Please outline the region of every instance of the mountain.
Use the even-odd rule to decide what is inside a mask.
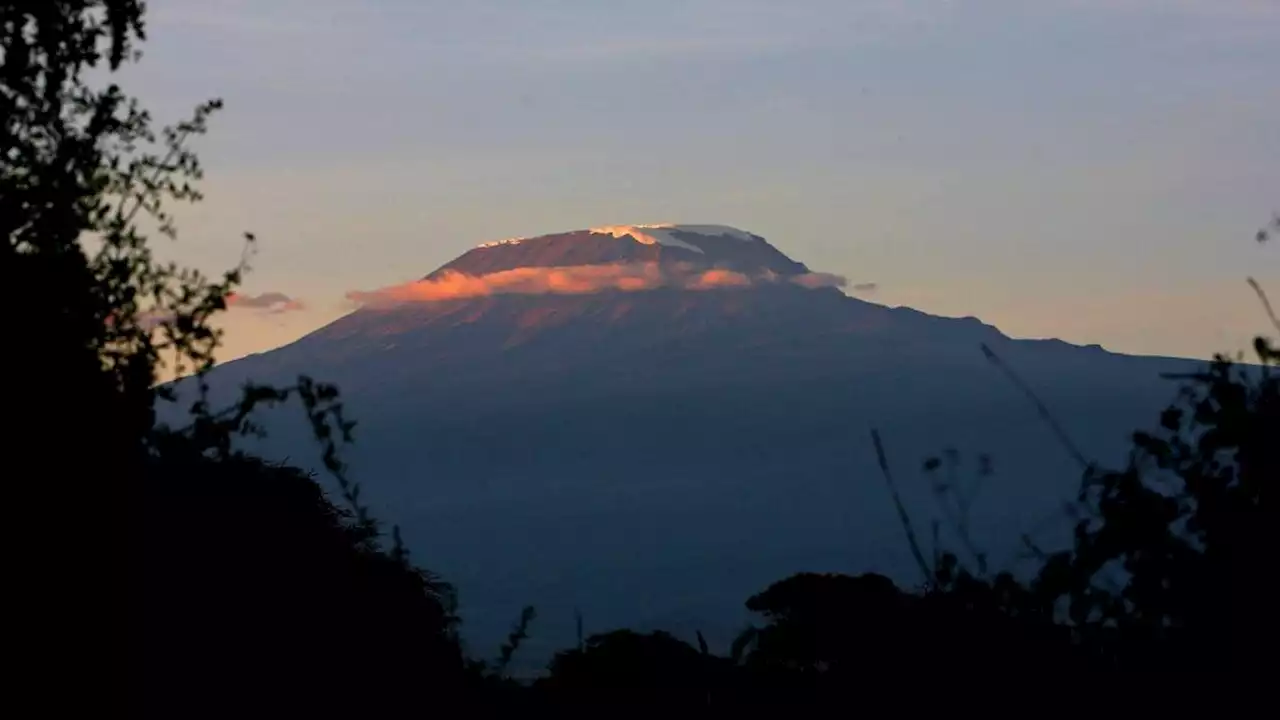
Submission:
[[[1033,389],[1085,454],[1104,463],[1122,460],[1131,430],[1150,426],[1176,390],[1159,373],[1186,370],[1191,361],[1127,356],[1053,340],[1015,340],[974,318],[945,318],[848,297],[841,278],[812,271],[758,236],[721,225],[640,225],[608,227],[491,243],[475,248],[412,284],[352,295],[363,307],[287,346],[219,366],[209,379],[225,399],[244,379],[287,382],[302,372],[339,385],[359,426],[347,456],[377,514],[399,525],[417,560],[459,585],[466,637],[478,652],[494,651],[526,603],[540,612],[523,659],[532,666],[574,640],[574,612],[581,610],[588,633],[624,626],[702,633],[722,647],[745,620],[741,602],[773,580],[798,571],[880,571],[910,583],[915,570],[869,435],[879,429],[898,487],[926,543],[932,520],[942,517],[935,480],[970,489],[973,535],[997,567],[1016,563],[1024,531],[1050,546],[1065,535],[1060,502],[1073,494],[1082,470],[1018,383]],[[266,415],[273,435],[256,449],[298,464],[317,456],[295,412]],[[930,481],[920,464],[950,447],[960,452],[962,469]],[[978,473],[980,454],[989,454],[994,473]]]
[[[703,268],[719,267],[742,272],[772,271],[784,275],[797,275],[807,272],[805,266],[790,259],[759,236],[727,226],[717,225],[621,225],[527,238],[516,238],[483,244],[442,267],[434,275],[452,270],[477,275],[523,267],[577,266],[627,262],[690,263]]]

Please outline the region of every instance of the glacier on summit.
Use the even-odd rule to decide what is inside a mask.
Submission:
[[[625,225],[616,225],[596,227],[588,231],[594,234],[607,234],[616,238],[631,237],[639,243],[649,245],[653,244],[684,248],[705,255],[704,249],[679,238],[677,234],[688,234],[708,236],[727,236],[746,241],[755,240],[756,236],[733,227],[721,225],[697,225],[661,223],[659,224]]]
[[[608,235],[619,239],[629,237],[640,244],[649,245],[661,245],[686,249],[701,254],[705,254],[704,250],[696,245],[676,237],[677,233],[717,237],[727,236],[744,241],[752,241],[761,239],[753,234],[727,225],[655,223],[653,224],[632,224],[610,225],[588,228],[586,232],[598,235]],[[523,236],[481,243],[477,248],[492,248],[508,245],[516,245],[531,238]]]

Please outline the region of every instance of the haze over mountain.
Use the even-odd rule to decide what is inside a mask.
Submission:
[[[812,271],[757,235],[720,225],[626,225],[486,243],[410,284],[351,294],[363,307],[287,346],[219,366],[210,379],[224,400],[246,379],[269,382],[305,373],[340,386],[359,427],[347,456],[377,514],[399,525],[416,558],[458,585],[463,602],[464,636],[480,650],[495,648],[527,603],[540,610],[525,660],[535,666],[550,650],[573,642],[575,608],[582,611],[588,633],[620,626],[699,630],[721,648],[733,634],[741,599],[782,576],[802,570],[879,571],[911,582],[911,559],[868,433],[878,427],[905,501],[925,539],[939,512],[934,490],[920,471],[922,459],[954,447],[970,462],[950,483],[982,484],[971,510],[975,539],[997,567],[1016,560],[1023,531],[1051,544],[1064,528],[1057,509],[1076,487],[1081,469],[1020,388],[983,351],[984,345],[1035,390],[1090,459],[1119,461],[1133,428],[1149,426],[1176,389],[1158,374],[1187,369],[1189,360],[1125,356],[1053,340],[1016,340],[974,318],[944,318],[849,297],[846,279]],[[266,454],[304,464],[316,455],[298,417],[270,415]],[[975,458],[989,452],[995,473],[978,479]]]

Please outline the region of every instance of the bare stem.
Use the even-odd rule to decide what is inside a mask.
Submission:
[[[916,534],[892,476],[879,432],[874,427],[871,431],[872,442],[875,448],[879,465],[887,484],[901,523],[903,527],[914,558],[922,573],[926,583],[932,584],[934,577],[923,554]]]
[[[1276,331],[1280,333],[1280,321],[1264,290],[1258,282],[1252,277],[1248,277],[1247,282],[1255,292],[1267,315]]]
[[[984,343],[981,348],[985,356],[1005,374],[1011,382],[1023,392],[1036,408],[1041,417],[1055,434],[1071,456],[1086,470],[1092,469],[1092,465],[1045,405],[1030,387],[988,346]]]

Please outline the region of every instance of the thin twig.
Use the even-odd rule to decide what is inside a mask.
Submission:
[[[574,614],[575,616],[575,624],[577,643],[577,647],[580,652],[585,651],[584,626],[583,614],[580,609],[575,608]]]
[[[536,617],[536,609],[532,606],[525,606],[522,611],[520,618],[510,632],[506,640],[500,648],[499,656],[495,668],[495,674],[500,677],[504,677],[515,653],[529,636],[528,629]]]
[[[1267,295],[1259,283],[1252,277],[1248,277],[1247,281],[1257,295],[1264,309],[1274,328],[1280,333],[1280,320],[1272,306]]]
[[[944,499],[945,488],[939,483],[933,483],[936,501],[946,520],[966,551],[978,566],[978,575],[985,574],[986,561],[984,556],[976,547],[969,532],[968,514],[962,511],[959,515]],[[957,504],[963,503],[957,499]],[[953,492],[958,496],[953,487]]]
[[[990,347],[983,343],[981,348],[985,356],[1005,374],[1011,382],[1021,390],[1035,406],[1041,417],[1056,435],[1071,456],[1086,470],[1092,469],[1092,465],[1066,432],[1057,421],[1047,407],[1034,392]]]
[[[922,553],[918,539],[892,476],[878,430],[873,428],[871,432],[872,441],[875,448],[879,465],[888,486],[901,523],[907,536],[908,542],[914,558],[924,576],[925,582],[931,584],[934,580],[933,575]]]
[[[985,557],[976,548],[968,531],[969,523],[968,503],[963,492],[956,471],[957,463],[955,451],[948,450],[943,453],[948,459],[946,463],[948,476],[947,481],[943,482],[936,478],[937,466],[926,463],[925,471],[929,478],[935,501],[949,526],[977,565],[979,575],[985,574]],[[935,562],[939,555],[938,524],[935,520],[934,528]],[[955,509],[946,501],[949,494],[955,498]],[[937,459],[938,464],[944,462]]]
[[[122,198],[117,211],[118,215],[123,214],[123,224],[127,226],[132,222],[138,211],[142,208],[146,201],[147,191],[144,189]],[[182,150],[182,145],[192,133],[188,130],[183,130],[173,138],[173,142],[163,159],[154,167],[150,183],[157,183],[162,173]],[[129,200],[135,201],[133,206],[127,214],[123,213],[125,205]]]

